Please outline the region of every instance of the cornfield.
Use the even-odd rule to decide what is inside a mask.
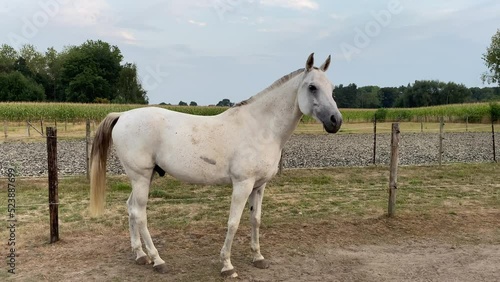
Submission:
[[[415,108],[392,108],[380,110],[372,109],[340,109],[345,122],[363,122],[372,121],[377,112],[377,119],[382,119],[386,121],[436,121],[441,117],[445,117],[453,121],[464,122],[490,122],[493,110],[496,104],[480,103],[473,104],[460,104]],[[141,107],[145,107],[145,105],[122,104],[88,104],[66,103],[0,103],[0,120],[10,121],[43,120],[70,121],[82,121],[87,119],[94,120],[102,120],[109,112],[121,112]],[[156,106],[185,113],[208,116],[220,114],[228,108],[226,107],[190,106]],[[313,122],[313,118],[309,116],[304,116],[302,121],[306,123]]]
[[[102,120],[109,112],[122,112],[141,107],[145,107],[145,105],[123,104],[89,104],[67,103],[0,103],[0,120],[14,121],[37,120],[80,121],[88,119],[93,120]],[[224,111],[226,107],[201,107],[179,106],[157,106],[172,110],[191,114],[204,115],[215,115]]]

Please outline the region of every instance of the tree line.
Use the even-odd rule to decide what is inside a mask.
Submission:
[[[446,83],[435,80],[422,80],[406,86],[392,87],[367,86],[359,87],[354,83],[345,86],[342,84],[335,86],[332,94],[339,108],[406,108],[421,107],[450,104],[482,102],[500,101],[500,87],[485,87],[481,88],[477,87],[468,88],[462,84],[451,82]],[[217,103],[216,106],[224,106],[229,107],[235,104],[226,98]],[[188,105],[182,101],[178,105]]]
[[[0,45],[0,101],[34,101],[100,103],[121,103],[148,104],[147,92],[143,89],[137,73],[137,66],[123,61],[123,57],[118,47],[100,40],[88,40],[79,46],[67,46],[60,53],[52,47],[47,49],[44,53],[37,51],[33,45],[24,45],[18,51],[6,44]],[[406,86],[394,87],[365,86],[359,87],[353,83],[346,85],[341,84],[335,87],[332,94],[340,108],[384,108],[403,107],[407,108],[462,103],[496,101],[500,100],[500,87],[468,88],[464,85],[451,82],[447,83],[435,80],[418,80]],[[500,83],[500,30],[497,31],[482,58],[489,70],[481,75],[484,82],[493,83]],[[235,104],[226,98],[218,102],[216,106],[231,106]],[[180,101],[178,105],[189,105],[185,101]],[[196,106],[197,102],[191,101],[189,106]]]
[[[148,104],[147,92],[143,89],[137,74],[137,66],[131,63],[123,62],[123,57],[119,48],[101,40],[89,40],[78,46],[68,46],[59,52],[52,47],[43,52],[38,51],[33,45],[24,45],[18,51],[6,44],[0,45],[0,101],[38,101],[61,102],[101,103],[123,103]]]
[[[333,96],[340,108],[388,108],[401,107],[408,108],[461,103],[484,102],[500,100],[500,87],[485,87],[481,88],[477,87],[467,88],[465,85],[452,82],[445,83],[437,80],[420,80],[406,86],[394,87],[386,87],[370,86],[358,87],[353,83],[346,86],[341,84],[335,87],[333,92]]]
[[[449,104],[500,101],[500,87],[485,87],[481,88],[477,87],[467,88],[465,85],[452,82],[447,83],[435,80],[418,80],[406,86],[394,87],[389,87],[369,86],[359,87],[354,83],[346,85],[341,84],[335,87],[332,94],[337,103],[340,108],[395,108],[402,107],[406,108],[421,107]],[[482,58],[488,70],[481,75],[483,82],[492,83],[500,83],[500,29],[497,29],[496,33],[492,36],[490,45],[482,56]],[[225,99],[217,104],[227,106],[233,105],[228,99]]]

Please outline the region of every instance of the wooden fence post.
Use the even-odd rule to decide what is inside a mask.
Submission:
[[[281,175],[283,171],[283,152],[282,150],[281,154],[278,167],[278,175]]]
[[[468,132],[468,122],[469,118],[467,115],[466,120],[466,132]]]
[[[373,120],[374,127],[374,131],[373,146],[373,158],[372,162],[375,166],[376,162],[376,143],[377,127],[377,121],[375,116]]]
[[[4,120],[4,137],[7,138],[8,136],[8,131],[7,133],[8,129],[8,124],[7,120]]]
[[[42,138],[44,134],[43,125],[43,119],[40,119],[40,123]]]
[[[30,126],[31,128],[29,120],[26,121],[27,129],[27,134],[29,138],[30,136]]]
[[[399,156],[399,146],[400,134],[399,123],[392,123],[391,146],[391,154],[390,169],[389,192],[388,212],[388,216],[390,217],[394,216],[395,212],[396,195],[397,187],[397,176]]]
[[[494,123],[493,119],[491,125],[492,135],[493,151],[493,158],[494,162],[497,162],[496,155],[496,151],[495,136],[495,132]]]
[[[443,151],[443,141],[444,137],[443,136],[444,122],[444,118],[442,117],[440,117],[440,125],[439,142],[439,147],[438,160],[440,167],[442,164],[442,156],[444,152]]]
[[[90,179],[90,158],[91,142],[90,137],[91,133],[90,128],[90,121],[88,118],[86,121],[86,143],[85,147],[86,157],[86,173],[87,179]]]
[[[49,199],[50,226],[50,243],[54,243],[59,240],[58,217],[58,177],[57,166],[57,129],[50,127],[46,127],[47,142],[48,164]]]

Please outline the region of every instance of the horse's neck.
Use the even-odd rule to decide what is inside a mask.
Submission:
[[[280,142],[280,147],[282,148],[297,126],[299,121],[303,114],[300,111],[297,100],[297,94],[302,75],[298,75],[279,86],[273,89],[268,90],[255,96],[252,102],[245,106],[247,111],[255,117],[261,125],[262,130],[266,131],[271,134],[274,138]]]

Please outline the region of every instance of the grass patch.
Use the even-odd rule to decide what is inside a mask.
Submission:
[[[267,186],[263,206],[263,223],[292,222],[298,219],[326,219],[332,216],[341,216],[347,218],[365,217],[386,214],[387,201],[388,171],[386,167],[374,166],[362,168],[336,168],[316,170],[285,170],[282,176],[274,178]],[[484,164],[456,164],[439,167],[433,166],[400,167],[397,200],[397,211],[405,213],[428,213],[434,211],[456,214],[472,211],[500,210],[500,164],[486,163]],[[232,187],[228,186],[208,186],[184,184],[170,177],[155,177],[149,194],[150,198],[148,206],[149,225],[153,228],[177,227],[213,222],[224,225],[228,217]],[[126,202],[131,190],[128,178],[121,176],[108,177],[107,201],[105,215],[98,219],[90,218],[87,210],[88,206],[89,185],[87,180],[83,177],[62,178],[59,183],[60,199],[60,222],[65,231],[76,232],[86,229],[116,228],[120,230],[127,230],[128,224]],[[18,179],[17,184],[17,215],[23,225],[36,225],[46,227],[48,216],[47,193],[47,183],[45,179]],[[6,197],[1,197],[0,205],[7,206]]]

